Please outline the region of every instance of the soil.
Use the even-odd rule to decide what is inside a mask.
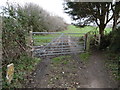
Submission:
[[[44,57],[40,63],[38,65],[36,69],[33,73],[29,78],[29,80],[26,84],[26,88],[62,88],[117,88],[118,86],[117,81],[115,81],[109,73],[109,71],[105,66],[105,62],[104,62],[106,59],[103,54],[103,53],[96,50],[95,50],[93,51],[92,51],[87,63],[81,61],[84,61],[79,58],[80,54],[76,54],[75,53],[68,55],[69,56],[68,58],[65,54],[66,57],[61,62],[57,63],[56,64],[54,60],[53,62],[53,57]],[[75,52],[76,51],[73,47],[73,44],[70,44],[70,42],[74,42],[76,41],[71,38],[66,38],[70,47],[71,51]],[[61,38],[60,40],[66,40]]]
[[[87,63],[82,62],[79,56],[81,54],[71,54],[69,58],[66,58],[67,63],[63,63],[55,64],[52,59],[53,58],[45,57],[47,58],[43,58],[42,62],[39,63],[41,64],[38,64],[37,68],[29,78],[29,80],[26,85],[27,88],[34,88],[32,87],[39,88],[117,88],[118,86],[117,81],[115,81],[109,73],[109,70],[106,69],[104,60],[106,59],[102,53],[98,51],[93,51],[92,54],[89,59]]]

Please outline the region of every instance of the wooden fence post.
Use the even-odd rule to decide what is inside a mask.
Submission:
[[[28,55],[32,57],[33,57],[32,50],[33,52],[33,46],[32,48],[33,44],[32,33],[32,31],[29,31],[28,44]]]
[[[2,49],[2,25],[3,27],[2,22],[2,16],[0,14],[0,89],[2,89],[2,52],[3,54]]]
[[[87,33],[86,36],[86,51],[89,51],[90,47],[90,33]]]
[[[30,54],[33,58],[33,40],[32,35],[32,31],[30,31]]]
[[[101,35],[99,34],[97,34],[95,38],[95,44],[96,46],[100,46],[101,40]]]
[[[101,34],[99,34],[98,37],[98,43],[100,47],[101,39]]]
[[[90,34],[88,32],[87,41],[87,51],[89,51],[90,47]]]
[[[87,50],[87,34],[85,34],[85,50]]]

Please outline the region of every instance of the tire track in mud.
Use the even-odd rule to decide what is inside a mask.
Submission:
[[[47,67],[50,63],[50,58],[52,58],[57,56],[59,55],[54,55],[51,57],[52,56],[48,56],[42,57],[42,61],[38,64],[36,70],[32,73],[33,74],[29,76],[29,80],[26,84],[25,87],[29,88],[38,87],[40,83],[42,78],[47,72],[46,71],[48,67]],[[68,47],[70,51],[74,52],[73,49],[70,48],[73,47],[72,44],[69,43],[71,42],[70,38],[69,38],[65,36],[61,35],[61,36],[53,40],[52,42],[55,42],[53,43],[57,42],[57,45],[51,43],[48,45],[46,46],[55,46],[53,45],[58,46],[62,45],[60,44],[64,42],[68,45],[67,49]],[[55,50],[53,47],[53,52]],[[47,52],[47,49],[45,46],[46,50]]]
[[[26,83],[25,87],[28,88],[33,88],[37,87],[37,85],[41,80],[44,75],[45,75],[47,66],[48,66],[50,62],[49,63],[50,59],[48,58],[44,59],[42,59],[42,61],[37,65],[36,70],[27,78],[29,79]]]
[[[80,60],[79,54],[75,53],[76,50],[73,49],[76,49],[72,46],[75,46],[69,42],[74,42],[74,40],[72,38],[68,37],[67,36],[65,40],[68,42],[69,47],[72,52],[75,52],[69,55],[71,55],[73,64],[71,64],[71,66],[75,64],[77,68],[75,69],[78,70],[73,72],[77,74],[77,77],[74,77],[74,76],[70,78],[68,76],[69,76],[69,72],[66,76],[68,77],[65,78],[70,79],[75,79],[74,81],[80,82],[79,83],[79,88],[117,88],[117,82],[113,81],[109,76],[108,71],[105,69],[104,64],[103,62],[105,58],[102,57],[101,53],[97,52],[99,51],[94,51],[89,59],[89,61],[87,65],[86,65],[82,62]],[[49,76],[48,73],[50,69],[51,71],[51,68],[49,68],[50,62],[53,57],[57,57],[55,56],[51,57],[44,57],[42,61],[41,63],[40,61],[40,65],[39,63],[35,72],[34,72],[32,76],[31,75],[32,80],[28,83],[27,88],[29,87],[34,88],[32,87],[39,88],[48,88],[47,83],[43,82]],[[53,86],[49,86],[49,88],[51,88],[60,87],[60,86],[62,84],[57,81],[55,87]],[[64,85],[60,88],[67,88],[70,86],[66,87]],[[51,75],[54,74],[54,70],[53,72],[52,70]],[[70,65],[66,68],[69,69],[68,67],[70,66]],[[64,66],[60,66],[63,67],[64,70]],[[62,82],[61,80],[60,79],[61,83]],[[77,88],[77,86],[74,87]],[[76,44],[78,43],[73,43]],[[61,37],[60,39],[62,39]],[[61,42],[60,40],[59,42]],[[64,82],[64,80],[62,81]],[[67,81],[69,81],[68,79]]]

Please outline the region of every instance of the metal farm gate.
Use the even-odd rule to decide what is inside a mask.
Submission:
[[[86,42],[86,39],[84,33],[67,33],[51,32],[32,32],[33,45],[32,47],[33,49],[33,53],[32,51],[33,56],[37,57],[46,56],[57,55],[61,55],[73,53],[77,53],[84,52],[84,51],[86,47],[85,48],[86,44],[85,46]]]

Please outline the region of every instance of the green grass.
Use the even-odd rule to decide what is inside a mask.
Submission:
[[[78,37],[85,36],[83,35],[90,31],[94,30],[94,27],[88,26],[87,26],[83,28],[78,27],[71,25],[69,25],[67,29],[67,30],[61,32],[64,33],[80,33],[78,34],[69,34],[70,36],[74,37]]]
[[[91,26],[87,26],[83,28],[77,27],[73,25],[69,25],[67,29],[67,30],[62,31],[59,33],[64,33],[65,35],[69,35],[75,37],[79,37],[84,36],[85,33],[92,31],[95,32],[93,31],[97,31],[98,34],[99,28],[96,28]],[[61,34],[50,34],[48,35],[35,35],[32,37],[36,40],[34,40],[34,45],[47,45],[45,44],[50,42],[55,38],[57,37]],[[110,32],[112,29],[110,28],[106,28],[105,31],[106,34]],[[84,33],[82,34],[65,34],[67,33]]]
[[[110,33],[112,30],[112,28],[105,28],[105,32],[108,33]]]
[[[34,45],[38,45],[36,46],[40,45],[44,45],[42,44],[47,45],[45,44],[51,42],[52,38],[50,38],[50,35],[44,35],[46,36],[39,35],[35,35],[33,36],[34,40]]]
[[[34,45],[45,45],[50,42],[55,38],[59,36],[59,34],[50,34],[48,35],[33,35],[34,43]]]
[[[112,28],[105,28],[104,33],[105,34],[107,34],[111,32],[112,30]],[[90,30],[97,33],[98,35],[99,33],[99,28],[95,28],[92,30]]]
[[[70,61],[67,61],[72,57],[68,55],[66,56],[62,56],[56,57],[52,59],[53,64],[66,64]]]
[[[84,52],[86,53],[81,53],[80,56],[79,56],[81,61],[87,63],[89,58],[90,58],[90,52]]]
[[[120,80],[120,76],[119,69],[120,68],[118,63],[120,62],[120,54],[117,54],[108,52],[106,55],[108,59],[109,60],[105,60],[105,66],[109,69],[111,73],[114,78],[114,79],[119,80]]]
[[[120,74],[118,74],[119,66],[118,68],[118,63],[115,62],[111,60],[109,60],[108,62],[107,60],[106,66],[109,70],[110,68],[110,70],[112,74],[116,80],[120,80]]]
[[[61,32],[64,33],[87,33],[91,31],[97,31],[95,30],[99,31],[99,28],[94,27],[90,26],[87,26],[83,28],[77,27],[73,25],[69,25],[67,30]],[[105,32],[108,33],[113,30],[111,29],[113,28],[105,28]]]
[[[59,33],[64,33],[66,36],[67,34],[65,33],[83,33],[83,34],[73,34],[69,34],[70,36],[79,37],[84,35],[85,32],[86,33],[90,31],[95,29],[94,28],[90,26],[86,26],[85,28],[79,28],[72,25],[69,25],[67,29],[68,30],[62,31]],[[44,43],[48,43],[52,41],[52,39],[53,39],[59,36],[61,34],[51,34],[47,35],[35,35],[32,37],[36,40],[34,40],[34,45],[47,45]]]
[[[68,28],[69,29],[61,32],[64,33],[86,33],[92,30],[94,30],[94,27],[89,26],[83,27],[85,28],[81,28],[71,25],[69,25]]]

